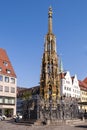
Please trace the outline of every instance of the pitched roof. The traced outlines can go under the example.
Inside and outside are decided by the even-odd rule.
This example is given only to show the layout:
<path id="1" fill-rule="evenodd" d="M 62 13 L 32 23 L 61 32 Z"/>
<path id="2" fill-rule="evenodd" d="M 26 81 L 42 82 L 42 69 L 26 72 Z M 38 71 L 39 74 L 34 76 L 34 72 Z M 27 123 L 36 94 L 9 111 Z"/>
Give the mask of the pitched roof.
<path id="1" fill-rule="evenodd" d="M 60 75 L 61 80 L 62 79 L 65 78 L 66 72 L 65 73 L 61 72 Z"/>
<path id="2" fill-rule="evenodd" d="M 84 82 L 80 80 L 79 81 L 79 85 L 82 90 L 87 90 L 87 84 Z"/>
<path id="3" fill-rule="evenodd" d="M 13 77 L 16 77 L 16 75 L 13 68 L 11 63 L 5 50 L 1 48 L 0 49 L 0 74 L 2 74 Z"/>
<path id="4" fill-rule="evenodd" d="M 87 76 L 83 81 L 83 82 L 87 84 Z"/>

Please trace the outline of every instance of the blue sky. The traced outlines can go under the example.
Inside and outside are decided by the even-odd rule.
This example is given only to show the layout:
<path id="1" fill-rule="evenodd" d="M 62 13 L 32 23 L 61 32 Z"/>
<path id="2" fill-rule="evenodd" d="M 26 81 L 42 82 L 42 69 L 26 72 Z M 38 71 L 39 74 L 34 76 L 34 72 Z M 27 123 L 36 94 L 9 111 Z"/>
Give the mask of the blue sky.
<path id="1" fill-rule="evenodd" d="M 78 79 L 83 80 L 86 76 L 87 78 L 87 0 L 3 0 L 1 1 L 0 2 L 0 48 L 4 48 L 6 50 L 12 64 L 16 73 L 18 81 L 18 86 L 26 87 L 30 87 L 34 86 L 39 85 L 41 66 L 41 61 L 44 49 L 44 38 L 47 33 L 48 29 L 48 9 L 51 4 L 53 11 L 53 32 L 56 36 L 57 42 L 57 53 L 61 56 L 63 64 L 64 70 L 66 70 L 70 71 L 71 76 L 77 74 Z"/>

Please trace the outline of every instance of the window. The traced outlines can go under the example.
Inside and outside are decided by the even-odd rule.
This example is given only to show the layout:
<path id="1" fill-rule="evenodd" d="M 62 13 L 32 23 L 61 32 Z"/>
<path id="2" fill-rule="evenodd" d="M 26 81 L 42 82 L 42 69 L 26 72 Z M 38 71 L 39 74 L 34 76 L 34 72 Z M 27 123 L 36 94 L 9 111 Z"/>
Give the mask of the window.
<path id="1" fill-rule="evenodd" d="M 0 97 L 0 103 L 3 103 L 3 99 L 4 98 Z"/>
<path id="2" fill-rule="evenodd" d="M 3 77 L 4 76 L 0 75 L 0 81 L 3 81 Z"/>
<path id="3" fill-rule="evenodd" d="M 0 91 L 3 91 L 3 86 L 0 85 Z"/>
<path id="4" fill-rule="evenodd" d="M 15 104 L 15 100 L 13 99 L 9 99 L 9 104 Z"/>
<path id="5" fill-rule="evenodd" d="M 5 98 L 4 102 L 5 100 L 5 104 L 8 104 L 8 98 Z"/>
<path id="6" fill-rule="evenodd" d="M 62 80 L 62 83 L 65 84 L 65 80 Z"/>
<path id="7" fill-rule="evenodd" d="M 0 66 L 0 71 L 1 73 L 2 69 Z"/>
<path id="8" fill-rule="evenodd" d="M 12 101 L 13 100 L 9 99 L 9 104 L 12 104 Z"/>
<path id="9" fill-rule="evenodd" d="M 7 86 L 5 86 L 5 92 L 9 92 L 9 87 Z"/>
<path id="10" fill-rule="evenodd" d="M 11 93 L 15 93 L 15 88 L 13 87 L 11 87 Z"/>
<path id="11" fill-rule="evenodd" d="M 66 87 L 63 88 L 66 90 Z"/>
<path id="12" fill-rule="evenodd" d="M 71 91 L 71 88 L 69 88 L 69 91 Z"/>
<path id="13" fill-rule="evenodd" d="M 69 89 L 67 86 L 67 91 Z"/>
<path id="14" fill-rule="evenodd" d="M 66 81 L 67 84 L 70 84 L 70 81 Z"/>
<path id="15" fill-rule="evenodd" d="M 7 69 L 8 70 L 6 70 L 9 75 L 11 73 L 11 71 Z"/>
<path id="16" fill-rule="evenodd" d="M 2 63 L 6 66 L 8 66 L 8 63 L 5 61 Z"/>
<path id="17" fill-rule="evenodd" d="M 11 81 L 10 82 L 14 84 L 15 84 L 15 78 L 11 78 Z"/>
<path id="18" fill-rule="evenodd" d="M 6 104 L 15 104 L 15 99 L 13 98 L 5 97 L 4 102 Z"/>
<path id="19" fill-rule="evenodd" d="M 9 77 L 5 77 L 5 82 L 9 82 Z"/>
<path id="20" fill-rule="evenodd" d="M 65 95 L 66 96 L 67 96 L 66 92 Z"/>

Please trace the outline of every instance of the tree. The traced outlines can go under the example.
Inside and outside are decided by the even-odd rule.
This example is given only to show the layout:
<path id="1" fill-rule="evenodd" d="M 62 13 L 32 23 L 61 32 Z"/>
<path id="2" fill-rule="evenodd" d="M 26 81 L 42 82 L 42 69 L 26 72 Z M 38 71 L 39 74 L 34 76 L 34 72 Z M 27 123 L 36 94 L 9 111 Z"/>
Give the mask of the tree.
<path id="1" fill-rule="evenodd" d="M 25 91 L 23 94 L 23 99 L 26 100 L 30 98 L 31 98 L 32 94 L 31 91 Z"/>

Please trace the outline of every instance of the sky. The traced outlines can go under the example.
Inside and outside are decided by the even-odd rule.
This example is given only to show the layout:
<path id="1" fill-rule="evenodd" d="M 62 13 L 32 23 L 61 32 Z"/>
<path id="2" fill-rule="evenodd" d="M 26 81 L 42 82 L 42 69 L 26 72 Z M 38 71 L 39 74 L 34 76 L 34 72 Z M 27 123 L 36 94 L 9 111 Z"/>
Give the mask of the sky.
<path id="1" fill-rule="evenodd" d="M 53 32 L 56 37 L 57 43 L 57 51 L 58 55 L 60 55 L 62 60 L 64 71 L 70 71 L 71 76 L 74 76 L 76 73 L 78 80 L 82 80 L 87 77 L 87 0 L 0 0 L 0 48 L 1 48 L 5 49 L 11 62 L 17 76 L 17 86 L 23 87 L 27 87 L 27 88 L 39 85 L 41 69 L 42 57 L 44 50 L 44 39 L 48 31 L 48 10 L 50 6 L 52 7 L 53 11 Z"/>

